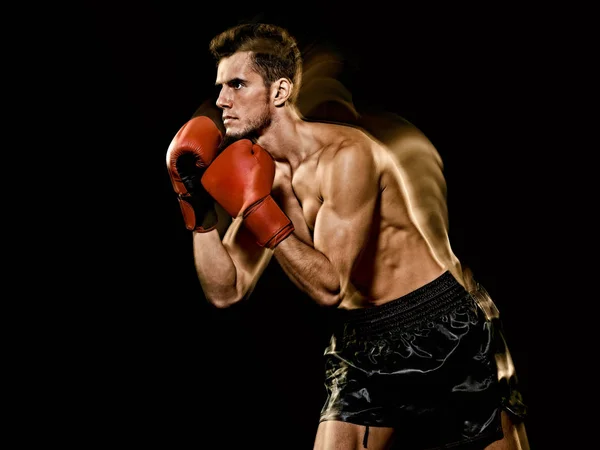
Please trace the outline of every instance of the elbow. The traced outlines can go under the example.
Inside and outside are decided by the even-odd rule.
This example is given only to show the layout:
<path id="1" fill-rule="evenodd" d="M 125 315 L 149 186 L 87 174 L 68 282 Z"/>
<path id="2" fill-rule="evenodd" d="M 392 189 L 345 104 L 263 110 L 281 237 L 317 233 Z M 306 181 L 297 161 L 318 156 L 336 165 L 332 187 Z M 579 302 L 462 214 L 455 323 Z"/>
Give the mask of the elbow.
<path id="1" fill-rule="evenodd" d="M 333 296 L 329 296 L 331 297 L 324 298 L 318 301 L 318 304 L 326 308 L 337 308 L 340 303 L 341 303 L 341 299 L 339 296 L 335 297 Z"/>
<path id="2" fill-rule="evenodd" d="M 236 303 L 237 303 L 237 301 L 233 301 L 218 299 L 210 299 L 208 300 L 210 304 L 218 309 L 224 309 L 228 308 Z"/>
<path id="3" fill-rule="evenodd" d="M 339 306 L 343 302 L 348 302 L 351 304 L 357 304 L 362 296 L 359 290 L 348 281 L 340 283 L 332 283 L 322 290 L 317 301 L 321 306 L 334 308 Z"/>
<path id="4" fill-rule="evenodd" d="M 342 286 L 338 277 L 336 276 L 331 276 L 322 280 L 319 287 L 315 286 L 312 296 L 319 305 L 325 307 L 337 307 L 341 302 L 343 297 L 342 292 Z"/>
<path id="5" fill-rule="evenodd" d="M 205 293 L 205 297 L 209 304 L 213 306 L 218 309 L 224 309 L 228 308 L 232 306 L 240 301 L 242 297 L 228 293 Z"/>
<path id="6" fill-rule="evenodd" d="M 337 307 L 341 302 L 342 299 L 341 292 L 339 285 L 337 289 L 328 289 L 320 293 L 315 299 L 319 305 L 329 308 Z"/>

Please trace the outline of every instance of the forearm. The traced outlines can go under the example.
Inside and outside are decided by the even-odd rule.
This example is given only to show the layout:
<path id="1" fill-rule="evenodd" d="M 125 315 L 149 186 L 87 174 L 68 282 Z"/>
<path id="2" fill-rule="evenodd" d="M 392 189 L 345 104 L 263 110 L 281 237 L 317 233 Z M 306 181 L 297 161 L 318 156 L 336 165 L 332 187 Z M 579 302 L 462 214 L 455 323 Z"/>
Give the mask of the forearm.
<path id="1" fill-rule="evenodd" d="M 193 240 L 193 247 L 195 267 L 201 286 L 208 301 L 218 307 L 228 307 L 250 295 L 258 279 L 266 267 L 273 251 L 259 248 L 253 242 L 241 226 L 241 218 L 232 221 L 222 240 L 219 233 L 214 230 L 208 233 L 194 233 Z"/>
<path id="2" fill-rule="evenodd" d="M 290 279 L 302 290 L 312 297 L 319 304 L 325 306 L 334 306 L 340 302 L 340 284 L 339 277 L 331 263 L 323 253 L 304 243 L 293 234 L 292 234 L 275 248 L 274 254 L 277 260 Z"/>
<path id="3" fill-rule="evenodd" d="M 238 301 L 237 282 L 237 271 L 235 265 L 226 249 L 223 245 L 217 232 L 214 230 L 208 233 L 193 233 L 193 251 L 195 267 L 197 275 L 206 298 L 211 303 L 219 307 L 226 307 Z"/>

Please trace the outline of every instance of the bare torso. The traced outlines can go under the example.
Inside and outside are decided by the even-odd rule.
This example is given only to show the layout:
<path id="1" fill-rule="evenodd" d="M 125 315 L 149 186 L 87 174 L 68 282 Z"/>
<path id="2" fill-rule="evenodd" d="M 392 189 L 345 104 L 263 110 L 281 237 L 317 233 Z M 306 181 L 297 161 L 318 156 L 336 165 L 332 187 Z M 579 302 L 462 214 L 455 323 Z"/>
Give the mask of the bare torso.
<path id="1" fill-rule="evenodd" d="M 418 223 L 419 214 L 413 214 L 410 189 L 406 189 L 407 178 L 399 166 L 398 152 L 402 152 L 402 143 L 391 149 L 358 128 L 326 123 L 309 123 L 316 148 L 297 168 L 291 176 L 294 193 L 302 208 L 303 224 L 298 216 L 293 217 L 298 237 L 318 250 L 314 243 L 321 232 L 317 221 L 323 201 L 321 190 L 324 177 L 328 176 L 328 165 L 338 149 L 346 142 L 360 142 L 376 163 L 376 176 L 373 181 L 378 184 L 378 196 L 369 239 L 351 274 L 351 282 L 356 294 L 343 297 L 339 307 L 351 309 L 386 303 L 410 292 L 435 279 L 447 269 L 431 249 L 428 229 L 424 229 L 430 221 L 422 220 Z M 274 190 L 279 180 L 276 176 Z M 432 189 L 431 194 L 435 195 L 436 190 Z M 324 240 L 328 236 L 319 236 Z"/>

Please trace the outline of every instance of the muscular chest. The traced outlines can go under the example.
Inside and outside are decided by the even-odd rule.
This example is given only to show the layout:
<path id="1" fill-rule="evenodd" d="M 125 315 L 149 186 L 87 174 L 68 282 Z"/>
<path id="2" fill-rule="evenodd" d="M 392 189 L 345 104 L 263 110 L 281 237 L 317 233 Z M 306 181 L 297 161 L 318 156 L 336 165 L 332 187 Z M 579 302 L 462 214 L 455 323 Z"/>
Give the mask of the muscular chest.
<path id="1" fill-rule="evenodd" d="M 298 168 L 292 179 L 292 186 L 295 194 L 302 209 L 303 216 L 306 223 L 312 232 L 314 228 L 318 212 L 322 204 L 322 200 L 320 192 L 320 186 L 317 163 L 307 163 Z"/>

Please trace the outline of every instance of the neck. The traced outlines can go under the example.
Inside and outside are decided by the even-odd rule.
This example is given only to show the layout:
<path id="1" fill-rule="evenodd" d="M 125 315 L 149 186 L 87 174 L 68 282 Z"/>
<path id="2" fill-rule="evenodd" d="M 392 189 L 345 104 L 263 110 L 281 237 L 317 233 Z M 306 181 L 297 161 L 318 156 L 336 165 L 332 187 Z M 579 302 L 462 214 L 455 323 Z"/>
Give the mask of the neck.
<path id="1" fill-rule="evenodd" d="M 271 154 L 276 161 L 288 163 L 293 171 L 303 161 L 310 152 L 311 147 L 308 144 L 308 137 L 305 131 L 305 122 L 295 107 L 291 106 L 285 106 L 275 111 L 271 125 L 257 138 L 257 143 Z"/>

